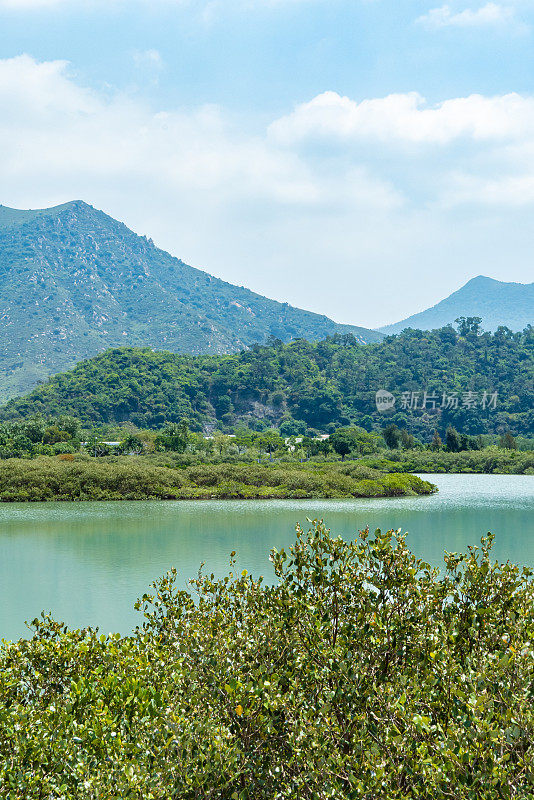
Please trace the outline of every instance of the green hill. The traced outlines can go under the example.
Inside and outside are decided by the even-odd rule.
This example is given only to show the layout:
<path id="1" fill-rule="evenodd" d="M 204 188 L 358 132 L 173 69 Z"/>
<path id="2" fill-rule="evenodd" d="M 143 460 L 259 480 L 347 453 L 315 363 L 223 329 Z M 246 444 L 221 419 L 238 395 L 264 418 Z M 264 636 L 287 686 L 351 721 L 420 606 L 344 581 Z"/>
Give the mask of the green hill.
<path id="1" fill-rule="evenodd" d="M 82 202 L 72 202 L 50 209 L 23 211 L 0 207 L 0 400 L 25 392 L 51 374 L 72 367 L 78 361 L 117 346 L 147 346 L 192 354 L 233 352 L 274 336 L 286 341 L 300 336 L 314 341 L 337 332 L 352 332 L 361 342 L 378 341 L 383 335 L 366 329 L 339 325 L 326 317 L 268 299 L 246 289 L 232 285 L 193 268 L 154 246 L 151 240 L 136 235 L 123 224 Z"/>
<path id="2" fill-rule="evenodd" d="M 242 423 L 258 429 L 280 424 L 288 434 L 355 423 L 370 430 L 393 422 L 425 437 L 450 423 L 467 433 L 494 433 L 510 428 L 516 433 L 531 434 L 534 430 L 534 328 L 518 334 L 507 330 L 461 336 L 450 327 L 429 332 L 411 331 L 362 347 L 352 335 L 335 336 L 314 344 L 300 339 L 286 345 L 279 341 L 270 346 L 257 346 L 237 354 L 218 356 L 186 356 L 143 349 L 115 349 L 79 364 L 74 370 L 55 376 L 25 397 L 12 400 L 0 410 L 0 419 L 7 420 L 39 414 L 47 416 L 70 414 L 89 424 L 130 422 L 140 427 L 155 427 L 187 417 L 195 429 L 213 430 L 216 426 L 228 430 Z M 397 401 L 392 411 L 379 413 L 376 407 L 376 392 L 380 389 L 390 390 Z M 496 391 L 495 406 L 488 400 Z M 422 408 L 425 390 L 427 394 L 426 408 Z"/>
<path id="3" fill-rule="evenodd" d="M 520 331 L 530 324 L 534 324 L 534 283 L 526 284 L 502 282 L 483 276 L 477 276 L 451 295 L 434 306 L 399 322 L 379 329 L 386 334 L 394 334 L 408 328 L 430 330 L 454 323 L 458 317 L 479 316 L 482 320 L 482 326 L 485 330 L 494 331 L 500 326 L 505 326 L 515 331 Z"/>

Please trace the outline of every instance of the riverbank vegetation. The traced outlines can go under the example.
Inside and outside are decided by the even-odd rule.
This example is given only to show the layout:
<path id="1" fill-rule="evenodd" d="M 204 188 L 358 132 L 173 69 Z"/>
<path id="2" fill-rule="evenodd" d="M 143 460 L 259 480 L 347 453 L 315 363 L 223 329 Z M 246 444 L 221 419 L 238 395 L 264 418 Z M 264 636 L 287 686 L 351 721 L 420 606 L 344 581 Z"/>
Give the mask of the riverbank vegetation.
<path id="1" fill-rule="evenodd" d="M 447 554 L 443 574 L 412 556 L 401 534 L 363 532 L 353 544 L 335 538 L 318 522 L 308 534 L 298 529 L 296 544 L 287 552 L 272 552 L 277 584 L 271 587 L 232 566 L 224 579 L 200 575 L 187 592 L 179 590 L 175 572 L 162 579 L 136 605 L 144 615 L 133 636 L 101 635 L 93 629 L 71 630 L 45 616 L 34 622 L 34 637 L 0 647 L 0 783 L 5 800 L 56 798 L 84 800 L 100 797 L 128 797 L 144 800 L 219 798 L 245 800 L 359 798 L 363 800 L 447 800 L 457 798 L 528 800 L 534 793 L 532 684 L 534 679 L 534 590 L 529 570 L 491 560 L 491 536 L 466 554 Z"/>
<path id="2" fill-rule="evenodd" d="M 142 456 L 95 458 L 65 454 L 58 457 L 41 457 L 34 459 L 11 459 L 0 461 L 0 502 L 169 499 L 214 499 L 395 497 L 430 494 L 436 490 L 432 484 L 412 474 L 387 474 L 364 465 L 349 463 L 344 465 L 312 464 L 276 465 L 226 462 L 185 466 L 170 459 L 149 459 Z"/>
<path id="3" fill-rule="evenodd" d="M 442 440 L 437 429 L 429 443 L 425 444 L 391 423 L 378 432 L 369 432 L 358 426 L 337 427 L 331 434 L 296 437 L 283 436 L 278 429 L 259 431 L 238 427 L 231 436 L 215 430 L 210 436 L 191 431 L 187 420 L 167 425 L 158 430 L 139 430 L 130 426 L 83 429 L 79 420 L 64 415 L 57 418 L 34 417 L 16 422 L 0 424 L 0 460 L 14 458 L 30 459 L 41 456 L 63 456 L 85 454 L 95 458 L 143 456 L 156 465 L 170 463 L 182 466 L 226 462 L 250 464 L 261 463 L 284 465 L 288 470 L 295 464 L 333 464 L 346 461 L 359 461 L 385 472 L 468 472 L 530 474 L 534 472 L 534 440 L 526 437 L 515 437 L 508 431 L 500 435 L 473 436 L 461 433 L 449 426 Z"/>
<path id="4" fill-rule="evenodd" d="M 465 451 L 457 453 L 424 451 L 418 450 L 390 452 L 386 454 L 361 460 L 369 466 L 387 472 L 446 473 L 520 474 L 534 475 L 534 452 L 506 451 L 493 446 L 480 451 Z"/>

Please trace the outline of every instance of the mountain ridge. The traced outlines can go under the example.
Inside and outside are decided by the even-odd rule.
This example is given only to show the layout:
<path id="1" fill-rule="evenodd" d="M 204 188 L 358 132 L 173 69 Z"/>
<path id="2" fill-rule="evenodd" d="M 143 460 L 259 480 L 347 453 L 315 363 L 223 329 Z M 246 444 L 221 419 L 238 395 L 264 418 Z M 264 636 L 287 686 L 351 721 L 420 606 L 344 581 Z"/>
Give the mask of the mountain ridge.
<path id="1" fill-rule="evenodd" d="M 398 322 L 376 329 L 387 335 L 398 333 L 407 328 L 416 328 L 426 330 L 438 328 L 453 323 L 458 316 L 478 316 L 482 318 L 482 328 L 493 331 L 501 324 L 515 331 L 521 331 L 529 324 L 534 324 L 534 283 L 528 284 L 501 281 L 479 274 L 450 295 L 429 308 L 408 317 Z"/>
<path id="2" fill-rule="evenodd" d="M 327 317 L 269 299 L 242 287 L 237 287 L 187 264 L 156 247 L 150 238 L 137 235 L 123 223 L 79 200 L 46 209 L 23 210 L 0 207 L 0 401 L 23 393 L 55 373 L 71 368 L 76 363 L 115 346 L 150 347 L 191 354 L 235 352 L 272 337 L 287 341 L 297 338 L 317 340 L 336 333 L 351 333 L 362 343 L 381 340 L 382 334 L 362 327 L 338 324 Z"/>

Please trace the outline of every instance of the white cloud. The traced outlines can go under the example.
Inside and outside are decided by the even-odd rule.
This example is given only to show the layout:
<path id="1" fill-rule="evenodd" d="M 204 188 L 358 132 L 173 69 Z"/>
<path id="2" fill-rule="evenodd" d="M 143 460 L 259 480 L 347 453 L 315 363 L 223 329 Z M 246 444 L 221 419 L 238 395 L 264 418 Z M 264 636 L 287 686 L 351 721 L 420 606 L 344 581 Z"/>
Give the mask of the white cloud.
<path id="1" fill-rule="evenodd" d="M 394 94 L 383 98 L 369 99 L 358 102 L 334 92 L 324 92 L 309 102 L 300 105 L 290 114 L 274 122 L 269 129 L 274 140 L 291 145 L 307 139 L 321 139 L 346 141 L 379 140 L 394 143 L 414 143 L 445 144 L 461 138 L 472 139 L 476 141 L 513 139 L 522 137 L 534 129 L 534 98 L 513 93 L 492 97 L 475 95 L 447 100 L 431 107 L 419 93 Z"/>
<path id="2" fill-rule="evenodd" d="M 518 250 L 506 216 L 534 202 L 534 100 L 514 94 L 491 98 L 477 96 L 452 99 L 430 108 L 416 93 L 358 102 L 328 92 L 272 123 L 268 130 L 251 119 L 236 119 L 219 107 L 157 110 L 123 93 L 97 92 L 79 84 L 65 61 L 39 62 L 25 55 L 0 61 L 0 203 L 20 207 L 39 207 L 81 198 L 107 211 L 184 259 L 240 285 L 355 323 L 378 324 L 418 310 L 407 305 L 398 311 L 399 298 L 407 296 L 407 274 L 420 285 L 419 302 L 434 301 L 453 288 L 485 247 L 488 264 L 502 255 L 503 270 L 509 269 L 510 253 Z M 525 243 L 525 270 L 531 270 L 532 240 Z M 426 288 L 426 264 L 434 264 L 433 283 Z M 499 221 L 485 224 L 493 207 L 499 210 Z M 465 207 L 476 209 L 476 224 L 469 222 Z M 317 136 L 323 140 L 319 149 L 308 145 Z M 159 61 L 145 52 L 141 60 Z M 532 226 L 524 225 L 525 237 Z"/>
<path id="3" fill-rule="evenodd" d="M 456 12 L 448 5 L 433 9 L 426 14 L 418 18 L 418 22 L 434 28 L 453 27 L 466 28 L 492 26 L 498 26 L 512 22 L 515 14 L 513 7 L 506 5 L 502 5 L 489 1 L 487 4 L 476 9 L 469 8 Z"/>
<path id="4" fill-rule="evenodd" d="M 159 70 L 163 68 L 163 60 L 159 51 L 155 49 L 150 49 L 142 51 L 135 51 L 133 54 L 134 61 L 137 66 L 143 68 L 147 67 Z"/>
<path id="5" fill-rule="evenodd" d="M 68 3 L 80 5 L 83 3 L 79 0 L 0 0 L 0 9 L 5 8 L 17 11 L 45 8 L 49 8 Z"/>
<path id="6" fill-rule="evenodd" d="M 13 124 L 30 125 L 38 119 L 44 120 L 47 116 L 52 122 L 60 116 L 85 116 L 96 113 L 101 103 L 92 92 L 78 86 L 68 75 L 68 62 L 62 61 L 37 62 L 27 54 L 10 59 L 0 60 L 0 108 L 3 112 L 0 116 L 0 130 L 8 128 Z"/>
<path id="7" fill-rule="evenodd" d="M 139 74 L 142 78 L 147 79 L 154 85 L 158 84 L 159 78 L 165 67 L 163 59 L 159 51 L 155 49 L 150 49 L 141 51 L 135 50 L 132 55 L 135 66 Z"/>
<path id="8" fill-rule="evenodd" d="M 13 11 L 24 11 L 56 8 L 57 7 L 92 7 L 105 6 L 110 4 L 121 5 L 127 8 L 129 3 L 133 2 L 164 6 L 182 6 L 200 10 L 205 17 L 210 19 L 221 12 L 234 8 L 246 10 L 252 10 L 256 8 L 268 7 L 275 8 L 284 6 L 316 2 L 322 2 L 326 0 L 0 0 L 0 9 L 4 8 Z"/>
<path id="9" fill-rule="evenodd" d="M 152 111 L 141 102 L 120 94 L 106 96 L 80 86 L 69 73 L 69 64 L 63 61 L 38 62 L 26 54 L 12 59 L 0 60 L 0 140 L 3 156 L 0 166 L 26 163 L 25 172 L 50 170 L 59 178 L 89 167 L 94 178 L 150 176 L 151 180 L 167 182 L 177 190 L 220 191 L 227 197 L 242 199 L 252 196 L 267 198 L 280 202 L 311 204 L 329 201 L 329 181 L 309 167 L 296 153 L 279 147 L 264 135 L 247 134 L 216 106 L 204 106 L 191 110 Z M 351 192 L 368 199 L 367 190 L 383 205 L 398 201 L 384 181 L 375 180 L 362 169 L 350 178 Z M 161 60 L 155 50 L 140 55 L 141 60 L 159 65 Z M 361 187 L 355 192 L 355 183 Z"/>
<path id="10" fill-rule="evenodd" d="M 461 174 L 451 176 L 450 184 L 443 193 L 442 198 L 444 205 L 456 206 L 460 204 L 467 204 L 471 203 L 515 207 L 520 207 L 534 203 L 534 170 L 530 174 L 505 176 L 501 178 L 486 178 L 473 175 Z"/>

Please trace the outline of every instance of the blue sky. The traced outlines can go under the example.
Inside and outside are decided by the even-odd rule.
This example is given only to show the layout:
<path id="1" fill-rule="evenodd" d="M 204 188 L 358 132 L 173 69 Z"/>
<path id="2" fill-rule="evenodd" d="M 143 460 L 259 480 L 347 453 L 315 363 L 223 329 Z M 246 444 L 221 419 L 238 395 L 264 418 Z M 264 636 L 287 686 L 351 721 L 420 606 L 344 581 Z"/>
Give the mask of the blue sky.
<path id="1" fill-rule="evenodd" d="M 524 282 L 533 281 L 534 211 L 534 0 L 425 2 L 415 0 L 25 0 L 0 0 L 0 203 L 32 208 L 81 198 L 110 213 L 190 263 L 233 282 L 347 322 L 375 326 L 396 320 L 434 303 L 477 274 Z"/>

